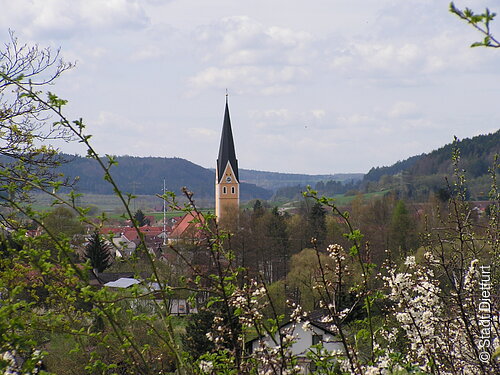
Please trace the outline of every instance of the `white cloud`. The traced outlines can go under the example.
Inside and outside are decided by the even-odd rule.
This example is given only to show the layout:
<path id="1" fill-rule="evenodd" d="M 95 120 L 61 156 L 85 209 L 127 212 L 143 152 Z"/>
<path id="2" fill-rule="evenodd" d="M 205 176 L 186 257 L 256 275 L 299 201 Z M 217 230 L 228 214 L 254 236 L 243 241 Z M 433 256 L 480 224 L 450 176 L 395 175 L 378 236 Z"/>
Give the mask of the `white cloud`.
<path id="1" fill-rule="evenodd" d="M 400 101 L 400 102 L 395 103 L 389 111 L 388 116 L 395 119 L 403 119 L 412 118 L 416 117 L 420 115 L 417 105 L 415 103 L 411 102 Z"/>
<path id="2" fill-rule="evenodd" d="M 216 23 L 198 28 L 195 36 L 200 43 L 200 50 L 206 61 L 217 61 L 223 65 L 276 64 L 301 64 L 305 62 L 307 57 L 302 52 L 309 47 L 312 38 L 308 33 L 275 26 L 267 27 L 253 19 L 245 16 L 234 16 L 221 19 Z"/>
<path id="3" fill-rule="evenodd" d="M 498 128 L 498 54 L 492 49 L 470 49 L 469 45 L 481 36 L 447 11 L 449 0 L 319 0 L 312 2 L 214 0 L 210 2 L 154 0 L 3 0 L 0 14 L 0 24 L 15 29 L 20 41 L 62 47 L 62 56 L 78 63 L 76 68 L 65 74 L 52 89 L 68 100 L 73 116 L 88 119 L 88 128 L 100 150 L 107 153 L 185 157 L 211 168 L 217 151 L 225 88 L 231 92 L 230 104 L 238 155 L 242 166 L 258 169 L 270 168 L 295 172 L 315 172 L 360 171 L 426 151 L 450 141 L 453 135 L 470 136 Z M 478 0 L 473 5 L 478 11 L 483 10 L 487 0 Z M 259 153 L 255 153 L 255 144 L 259 144 Z"/>
<path id="4" fill-rule="evenodd" d="M 270 66 L 264 67 L 260 66 L 243 65 L 239 66 L 223 68 L 215 67 L 209 67 L 189 79 L 191 94 L 196 94 L 202 90 L 213 87 L 221 89 L 230 87 L 240 94 L 247 93 L 257 93 L 269 95 L 278 92 L 276 91 L 287 92 L 294 88 L 290 85 L 299 81 L 303 80 L 309 76 L 309 72 L 305 67 L 288 66 L 276 67 Z"/>
<path id="5" fill-rule="evenodd" d="M 213 139 L 217 137 L 217 132 L 212 129 L 204 128 L 189 128 L 185 130 L 187 131 L 186 132 L 190 137 L 206 139 L 207 138 L 211 138 Z"/>
<path id="6" fill-rule="evenodd" d="M 292 116 L 289 110 L 284 108 L 282 109 L 274 109 L 262 111 L 252 111 L 248 114 L 252 120 L 256 121 L 256 126 L 259 128 L 265 128 L 270 126 L 275 127 L 280 127 L 289 125 L 292 118 Z"/>
<path id="7" fill-rule="evenodd" d="M 267 86 L 261 89 L 260 93 L 265 96 L 277 96 L 289 94 L 293 93 L 296 89 L 296 86 L 291 84 L 275 84 L 273 85 Z"/>
<path id="8" fill-rule="evenodd" d="M 321 119 L 325 117 L 326 113 L 326 111 L 321 109 L 314 109 L 316 110 L 312 110 L 311 112 L 314 118 L 319 119 Z"/>
<path id="9" fill-rule="evenodd" d="M 136 61 L 145 60 L 155 59 L 165 55 L 165 49 L 161 48 L 161 46 L 153 44 L 149 44 L 147 45 L 141 46 L 137 52 L 136 51 L 132 57 L 132 60 Z"/>
<path id="10" fill-rule="evenodd" d="M 334 72 L 351 75 L 370 83 L 374 83 L 378 85 L 385 84 L 389 81 L 393 81 L 403 85 L 410 85 L 421 84 L 430 77 L 440 79 L 444 75 L 450 78 L 466 72 L 480 72 L 488 60 L 493 61 L 493 56 L 486 58 L 482 56 L 480 51 L 468 49 L 466 42 L 449 33 L 445 32 L 431 37 L 424 42 L 420 39 L 405 42 L 400 39 L 394 39 L 366 41 L 346 46 L 340 46 L 332 53 L 333 57 L 330 60 L 330 69 Z"/>
<path id="11" fill-rule="evenodd" d="M 229 87 L 235 87 L 238 92 L 242 93 L 251 91 L 266 95 L 286 94 L 294 91 L 295 84 L 306 79 L 310 76 L 310 59 L 316 54 L 311 47 L 312 37 L 307 33 L 277 26 L 265 26 L 255 20 L 245 16 L 226 17 L 211 25 L 198 28 L 196 34 L 199 54 L 202 61 L 210 65 L 192 76 L 189 81 L 192 94 L 213 87 L 220 88 Z"/>
<path id="12" fill-rule="evenodd" d="M 347 115 L 342 115 L 337 118 L 337 120 L 340 124 L 351 125 L 355 125 L 371 123 L 374 119 L 371 117 L 367 115 L 361 114 L 351 114 Z"/>
<path id="13" fill-rule="evenodd" d="M 125 115 L 120 114 L 108 111 L 101 111 L 93 122 L 93 127 L 106 128 L 111 129 L 111 132 L 116 134 L 116 129 L 119 128 L 121 133 L 138 132 L 145 130 L 144 125 L 139 124 L 135 122 Z M 92 128 L 89 130 L 92 131 Z"/>
<path id="14" fill-rule="evenodd" d="M 381 72 L 393 76 L 400 76 L 414 69 L 422 70 L 421 66 L 425 64 L 426 58 L 418 45 L 411 43 L 407 43 L 403 44 L 387 42 L 365 42 L 351 45 L 339 51 L 333 58 L 331 62 L 331 67 L 335 70 L 339 70 L 344 72 L 349 71 L 353 73 L 360 73 L 374 75 Z"/>
<path id="15" fill-rule="evenodd" d="M 257 110 L 249 111 L 249 117 L 251 122 L 258 130 L 260 135 L 265 136 L 271 135 L 275 136 L 277 132 L 281 136 L 284 130 L 290 137 L 294 134 L 301 134 L 305 131 L 321 129 L 325 123 L 326 110 L 321 109 L 317 109 L 305 111 L 297 111 L 284 108 L 279 109 Z"/>
<path id="16" fill-rule="evenodd" d="M 97 0 L 16 0 L 2 5 L 2 14 L 0 18 L 2 24 L 9 25 L 29 37 L 67 38 L 76 34 L 86 33 L 93 30 L 137 29 L 145 27 L 149 22 L 141 1 L 137 0 L 109 0 L 105 1 Z"/>

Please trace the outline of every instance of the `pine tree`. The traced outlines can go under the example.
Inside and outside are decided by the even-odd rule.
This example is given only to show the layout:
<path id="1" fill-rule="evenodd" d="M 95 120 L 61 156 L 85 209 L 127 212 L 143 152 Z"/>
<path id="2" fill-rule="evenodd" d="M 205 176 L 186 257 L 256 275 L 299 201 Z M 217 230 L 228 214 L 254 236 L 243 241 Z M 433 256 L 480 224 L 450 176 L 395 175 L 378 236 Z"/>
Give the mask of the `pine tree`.
<path id="1" fill-rule="evenodd" d="M 263 206 L 261 201 L 258 199 L 257 199 L 254 204 L 253 207 L 253 214 L 255 218 L 261 217 L 265 212 L 265 210 Z"/>
<path id="2" fill-rule="evenodd" d="M 273 251 L 273 257 L 276 261 L 276 265 L 272 267 L 274 272 L 273 280 L 277 280 L 285 277 L 288 272 L 289 250 L 289 242 L 286 223 L 284 217 L 279 212 L 277 207 L 274 207 L 271 212 L 268 224 L 267 232 Z"/>
<path id="3" fill-rule="evenodd" d="M 97 272 L 102 272 L 112 264 L 111 256 L 110 245 L 105 242 L 102 238 L 96 230 L 92 235 L 85 249 L 84 257 L 89 260 L 93 269 L 99 271 Z"/>
<path id="4" fill-rule="evenodd" d="M 312 207 L 309 214 L 308 221 L 308 234 L 309 238 L 315 238 L 320 245 L 324 240 L 326 236 L 326 212 L 322 205 L 317 201 Z"/>
<path id="5" fill-rule="evenodd" d="M 141 227 L 146 225 L 150 225 L 150 223 L 149 219 L 147 219 L 142 210 L 138 209 L 134 215 L 134 219 L 137 223 L 137 225 Z"/>

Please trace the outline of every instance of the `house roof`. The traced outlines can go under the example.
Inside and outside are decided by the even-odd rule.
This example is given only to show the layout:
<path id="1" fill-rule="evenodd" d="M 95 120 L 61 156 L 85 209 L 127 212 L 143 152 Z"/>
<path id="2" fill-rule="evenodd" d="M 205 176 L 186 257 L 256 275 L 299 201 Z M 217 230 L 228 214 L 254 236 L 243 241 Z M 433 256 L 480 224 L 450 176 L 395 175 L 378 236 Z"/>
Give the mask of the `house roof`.
<path id="1" fill-rule="evenodd" d="M 106 284 L 113 283 L 121 279 L 131 279 L 139 280 L 146 280 L 151 277 L 151 274 L 146 272 L 140 272 L 138 275 L 133 272 L 104 272 L 96 274 L 91 270 L 89 270 L 89 285 L 99 286 L 103 285 L 110 286 L 114 286 L 114 284 L 108 285 Z"/>
<path id="2" fill-rule="evenodd" d="M 100 230 L 101 234 L 107 234 L 111 233 L 116 234 L 121 234 L 130 241 L 138 240 L 139 236 L 135 228 L 131 227 L 105 227 Z M 157 236 L 163 232 L 163 227 L 155 227 L 147 225 L 139 228 L 140 232 L 146 237 Z"/>
<path id="3" fill-rule="evenodd" d="M 98 274 L 99 281 L 105 284 L 106 283 L 112 282 L 117 280 L 121 278 L 133 278 L 135 273 L 131 272 L 124 272 L 114 273 L 108 272 L 104 272 Z M 95 274 L 90 269 L 89 272 L 89 279 L 92 283 L 92 280 L 97 280 Z"/>
<path id="4" fill-rule="evenodd" d="M 323 318 L 327 316 L 328 314 L 327 310 L 316 310 L 308 313 L 303 319 L 308 321 L 313 326 L 323 331 L 332 335 L 337 335 L 330 329 L 331 323 L 327 323 L 323 322 Z M 288 326 L 293 323 L 291 321 L 287 321 L 279 327 L 280 329 L 284 328 Z M 247 340 L 247 345 L 251 343 L 262 338 L 258 336 L 248 341 Z"/>
<path id="5" fill-rule="evenodd" d="M 304 321 L 308 320 L 311 325 L 325 332 L 330 334 L 335 335 L 331 328 L 331 323 L 327 323 L 322 320 L 329 315 L 327 310 L 316 310 L 308 313 L 302 320 Z M 283 328 L 293 323 L 290 321 L 282 324 L 279 328 Z"/>
<path id="6" fill-rule="evenodd" d="M 200 222 L 204 222 L 204 217 L 191 212 L 187 212 L 182 219 L 174 226 L 170 236 L 172 238 L 179 238 L 184 236 L 190 228 L 200 228 Z"/>
<path id="7" fill-rule="evenodd" d="M 119 278 L 118 280 L 105 283 L 104 286 L 110 287 L 121 288 L 127 288 L 133 285 L 141 283 L 140 282 L 140 281 L 136 279 L 132 278 Z"/>
<path id="8" fill-rule="evenodd" d="M 321 329 L 326 332 L 333 334 L 335 333 L 330 328 L 332 324 L 331 323 L 327 323 L 323 321 L 326 316 L 328 315 L 328 311 L 326 310 L 316 310 L 307 314 L 307 319 L 309 320 L 310 324 L 316 327 Z"/>
<path id="9" fill-rule="evenodd" d="M 236 180 L 239 182 L 238 164 L 235 151 L 234 143 L 231 126 L 228 104 L 226 95 L 226 101 L 224 119 L 219 150 L 217 162 L 217 180 L 219 184 L 222 180 L 223 176 L 228 163 L 230 164 L 235 176 Z"/>

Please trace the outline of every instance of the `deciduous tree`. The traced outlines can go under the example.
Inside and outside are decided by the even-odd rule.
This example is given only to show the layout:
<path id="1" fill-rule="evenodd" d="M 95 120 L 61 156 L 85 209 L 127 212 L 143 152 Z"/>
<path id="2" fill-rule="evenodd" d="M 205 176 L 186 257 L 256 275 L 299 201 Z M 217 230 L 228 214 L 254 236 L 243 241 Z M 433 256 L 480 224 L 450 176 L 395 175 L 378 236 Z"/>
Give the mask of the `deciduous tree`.
<path id="1" fill-rule="evenodd" d="M 472 10 L 468 8 L 463 9 L 463 10 L 456 7 L 452 1 L 450 4 L 450 12 L 456 15 L 460 18 L 468 23 L 477 30 L 484 36 L 484 39 L 480 41 L 472 43 L 470 47 L 477 47 L 481 46 L 495 48 L 500 48 L 500 41 L 495 38 L 491 30 L 491 23 L 494 19 L 497 13 L 491 12 L 487 7 L 483 13 L 476 13 Z"/>
<path id="2" fill-rule="evenodd" d="M 57 156 L 57 150 L 50 145 L 50 141 L 57 139 L 70 140 L 73 136 L 65 127 L 58 123 L 50 123 L 51 111 L 47 104 L 38 100 L 35 96 L 41 88 L 53 83 L 65 71 L 71 68 L 73 64 L 63 62 L 59 57 L 59 51 L 53 51 L 49 48 L 41 48 L 37 45 L 31 46 L 20 44 L 12 31 L 9 32 L 10 40 L 0 52 L 0 190 L 8 191 L 3 200 L 26 198 L 26 186 L 33 185 L 42 185 L 47 186 L 54 185 L 59 179 L 53 168 L 63 161 Z"/>
<path id="3" fill-rule="evenodd" d="M 84 228 L 81 222 L 77 218 L 75 212 L 68 208 L 63 206 L 58 206 L 46 216 L 43 222 L 46 230 L 60 237 L 63 236 L 69 237 L 71 239 L 75 234 L 84 234 Z"/>

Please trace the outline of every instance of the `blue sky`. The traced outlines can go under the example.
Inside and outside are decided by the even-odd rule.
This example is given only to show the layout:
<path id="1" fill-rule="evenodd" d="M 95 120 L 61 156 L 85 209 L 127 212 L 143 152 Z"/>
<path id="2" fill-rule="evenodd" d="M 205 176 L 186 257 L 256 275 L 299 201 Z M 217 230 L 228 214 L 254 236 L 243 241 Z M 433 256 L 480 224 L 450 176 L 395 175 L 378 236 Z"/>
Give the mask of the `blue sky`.
<path id="1" fill-rule="evenodd" d="M 69 101 L 67 112 L 74 119 L 82 116 L 99 152 L 120 155 L 182 157 L 206 167 L 214 168 L 223 117 L 225 89 L 229 90 L 229 103 L 240 168 L 303 173 L 367 172 L 373 166 L 388 165 L 416 154 L 430 151 L 452 141 L 454 134 L 460 138 L 496 131 L 499 127 L 500 50 L 468 47 L 481 36 L 447 11 L 449 0 L 295 0 L 213 1 L 175 0 L 17 0 L 2 2 L 0 35 L 7 42 L 9 28 L 15 31 L 19 41 L 60 48 L 64 60 L 76 61 L 76 67 L 67 73 L 50 89 Z M 469 6 L 479 11 L 488 6 L 499 12 L 492 1 L 455 1 L 458 7 Z M 77 144 L 60 144 L 63 152 L 84 153 Z"/>

